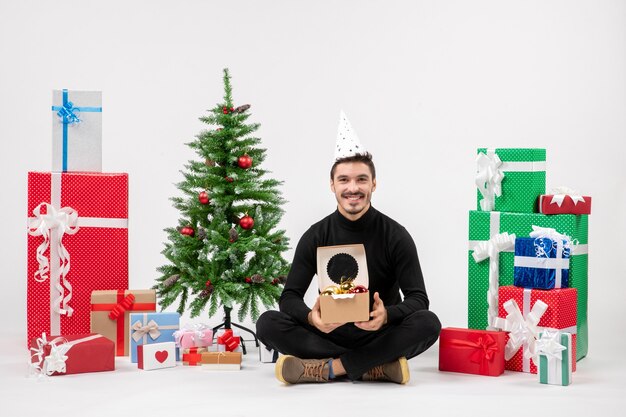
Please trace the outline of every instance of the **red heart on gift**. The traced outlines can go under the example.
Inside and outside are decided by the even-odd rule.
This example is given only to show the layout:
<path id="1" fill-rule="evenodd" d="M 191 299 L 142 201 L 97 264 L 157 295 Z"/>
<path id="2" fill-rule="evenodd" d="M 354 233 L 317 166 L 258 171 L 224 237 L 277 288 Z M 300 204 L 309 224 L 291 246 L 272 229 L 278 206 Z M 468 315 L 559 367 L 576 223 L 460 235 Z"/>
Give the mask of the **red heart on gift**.
<path id="1" fill-rule="evenodd" d="M 159 351 L 155 352 L 155 359 L 160 363 L 162 363 L 167 359 L 168 355 L 168 351 Z"/>

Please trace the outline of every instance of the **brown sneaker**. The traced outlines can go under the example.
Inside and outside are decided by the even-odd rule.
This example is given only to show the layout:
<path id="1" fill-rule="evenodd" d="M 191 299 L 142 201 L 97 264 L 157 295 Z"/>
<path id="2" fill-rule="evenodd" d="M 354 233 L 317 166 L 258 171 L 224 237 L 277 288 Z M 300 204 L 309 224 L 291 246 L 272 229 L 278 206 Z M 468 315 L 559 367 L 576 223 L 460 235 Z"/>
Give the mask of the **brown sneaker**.
<path id="1" fill-rule="evenodd" d="M 290 384 L 310 382 L 329 382 L 329 370 L 328 363 L 330 359 L 302 359 L 289 355 L 279 356 L 275 366 L 275 373 L 278 380 L 284 383 Z"/>
<path id="2" fill-rule="evenodd" d="M 409 380 L 410 376 L 408 363 L 405 357 L 400 357 L 399 359 L 370 369 L 362 378 L 365 381 L 388 381 L 400 384 L 406 384 Z"/>

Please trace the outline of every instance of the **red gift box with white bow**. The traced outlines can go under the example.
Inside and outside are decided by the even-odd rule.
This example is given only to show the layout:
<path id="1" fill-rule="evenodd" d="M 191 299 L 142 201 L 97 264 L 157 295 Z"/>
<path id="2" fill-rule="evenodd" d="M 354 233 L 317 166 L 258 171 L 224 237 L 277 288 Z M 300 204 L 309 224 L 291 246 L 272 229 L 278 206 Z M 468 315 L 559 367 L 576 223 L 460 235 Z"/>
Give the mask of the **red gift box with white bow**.
<path id="1" fill-rule="evenodd" d="M 576 215 L 591 214 L 591 196 L 582 196 L 577 192 L 563 187 L 552 190 L 551 194 L 540 195 L 538 204 L 540 213 L 545 214 L 572 214 Z"/>
<path id="2" fill-rule="evenodd" d="M 28 172 L 28 218 L 27 314 L 28 340 L 38 337 L 44 332 L 48 334 L 78 334 L 90 332 L 90 299 L 92 290 L 117 289 L 128 289 L 128 174 L 68 172 L 64 173 Z"/>
<path id="3" fill-rule="evenodd" d="M 529 289 L 513 286 L 500 286 L 498 294 L 498 317 L 494 322 L 494 327 L 509 332 L 505 349 L 505 369 L 522 372 L 537 373 L 536 362 L 538 358 L 536 350 L 536 341 L 539 337 L 540 332 L 546 329 L 554 329 L 572 334 L 572 371 L 576 371 L 577 292 L 576 288 L 553 289 L 549 290 Z"/>

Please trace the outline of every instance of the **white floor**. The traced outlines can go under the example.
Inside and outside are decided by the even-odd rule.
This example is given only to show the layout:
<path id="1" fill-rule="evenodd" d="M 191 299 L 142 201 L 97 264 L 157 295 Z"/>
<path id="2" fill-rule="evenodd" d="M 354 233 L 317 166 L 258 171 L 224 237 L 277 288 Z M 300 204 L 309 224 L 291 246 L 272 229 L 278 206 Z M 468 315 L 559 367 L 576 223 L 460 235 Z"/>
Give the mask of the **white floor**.
<path id="1" fill-rule="evenodd" d="M 574 383 L 567 388 L 539 384 L 534 375 L 507 371 L 498 378 L 438 372 L 437 368 L 438 354 L 436 346 L 421 356 L 410 361 L 411 381 L 407 386 L 385 383 L 364 383 L 338 382 L 326 384 L 283 386 L 275 379 L 273 364 L 259 363 L 257 349 L 251 346 L 240 371 L 210 371 L 197 367 L 179 367 L 154 371 L 140 371 L 126 358 L 116 358 L 116 371 L 39 379 L 28 377 L 27 354 L 20 336 L 5 334 L 0 345 L 0 393 L 2 400 L 2 416 L 90 416 L 126 417 L 131 415 L 152 416 L 319 416 L 378 415 L 383 413 L 390 416 L 453 416 L 462 414 L 466 416 L 540 415 L 584 416 L 620 415 L 626 403 L 626 365 L 619 349 L 598 347 L 591 356 L 578 363 L 579 369 L 574 375 Z"/>

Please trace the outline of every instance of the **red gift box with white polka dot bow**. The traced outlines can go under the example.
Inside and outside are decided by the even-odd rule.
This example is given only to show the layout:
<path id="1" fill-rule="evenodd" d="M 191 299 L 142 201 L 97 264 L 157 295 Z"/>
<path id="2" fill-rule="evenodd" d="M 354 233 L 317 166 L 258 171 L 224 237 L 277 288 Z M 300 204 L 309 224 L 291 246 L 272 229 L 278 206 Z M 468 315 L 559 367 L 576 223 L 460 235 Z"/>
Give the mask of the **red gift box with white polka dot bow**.
<path id="1" fill-rule="evenodd" d="M 534 348 L 533 331 L 539 338 L 539 332 L 545 328 L 556 329 L 572 334 L 572 371 L 576 370 L 576 334 L 577 312 L 577 290 L 573 288 L 568 288 L 545 290 L 529 289 L 513 286 L 500 286 L 498 294 L 498 319 L 496 319 L 496 326 L 506 331 L 510 330 L 499 324 L 505 324 L 506 320 L 512 329 L 507 338 L 507 346 L 505 350 L 505 360 L 507 356 L 507 350 L 515 340 L 526 339 L 512 357 L 505 362 L 505 369 L 522 372 L 537 373 L 537 368 L 532 358 L 524 356 L 524 351 L 532 352 Z M 523 323 L 515 323 L 514 317 L 517 311 L 523 316 Z M 533 316 L 540 317 L 537 323 L 533 322 Z M 512 305 L 509 300 L 515 300 L 516 307 Z M 542 308 L 541 303 L 547 305 Z"/>
<path id="2" fill-rule="evenodd" d="M 53 173 L 47 172 L 28 172 L 28 221 L 27 314 L 28 340 L 43 334 L 78 334 L 90 332 L 90 293 L 95 290 L 128 289 L 128 174 L 80 172 Z"/>

